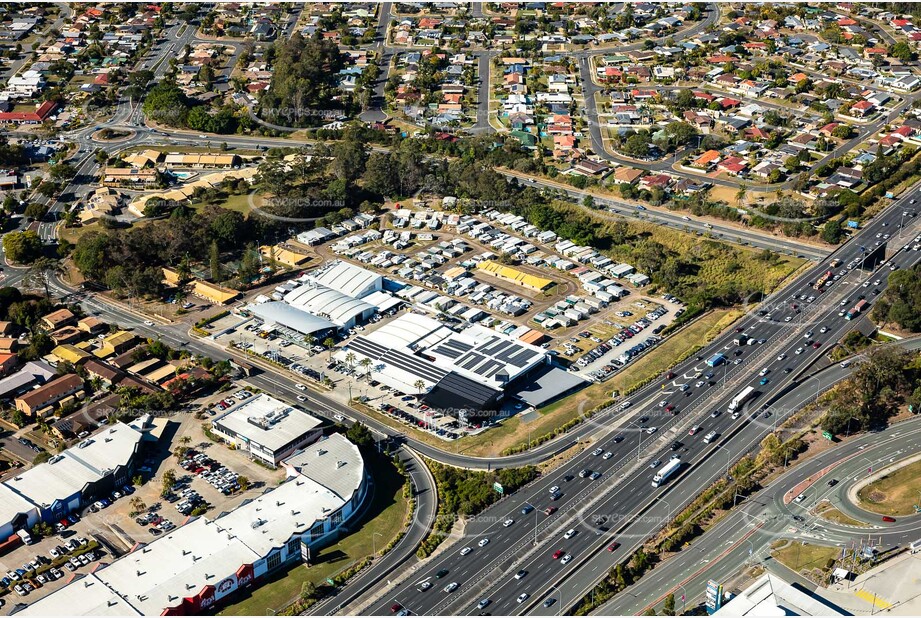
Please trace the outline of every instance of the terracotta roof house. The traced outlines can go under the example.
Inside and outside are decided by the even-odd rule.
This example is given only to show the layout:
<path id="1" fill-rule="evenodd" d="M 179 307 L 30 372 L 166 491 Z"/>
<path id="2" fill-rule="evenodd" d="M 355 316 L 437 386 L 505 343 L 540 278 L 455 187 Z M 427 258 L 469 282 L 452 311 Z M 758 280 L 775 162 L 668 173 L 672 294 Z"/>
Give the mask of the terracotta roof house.
<path id="1" fill-rule="evenodd" d="M 83 381 L 77 374 L 68 374 L 45 384 L 15 399 L 16 408 L 29 416 L 34 416 L 38 413 L 47 411 L 60 402 L 71 396 L 81 397 L 83 392 Z"/>

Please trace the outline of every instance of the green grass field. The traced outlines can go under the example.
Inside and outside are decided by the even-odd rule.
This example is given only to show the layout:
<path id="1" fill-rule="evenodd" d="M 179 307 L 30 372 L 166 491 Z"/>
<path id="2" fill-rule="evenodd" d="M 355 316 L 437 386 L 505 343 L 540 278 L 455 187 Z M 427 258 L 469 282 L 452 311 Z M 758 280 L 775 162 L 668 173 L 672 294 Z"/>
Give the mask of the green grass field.
<path id="1" fill-rule="evenodd" d="M 921 461 L 917 461 L 900 468 L 865 486 L 858 493 L 859 504 L 862 508 L 884 515 L 907 515 L 915 513 L 914 505 L 919 504 L 919 492 L 921 492 Z"/>
<path id="2" fill-rule="evenodd" d="M 783 547 L 779 547 L 786 541 L 778 541 L 773 544 L 779 546 L 771 551 L 774 558 L 795 572 L 817 568 L 824 569 L 829 559 L 836 559 L 841 553 L 840 548 L 796 542 L 791 542 Z"/>

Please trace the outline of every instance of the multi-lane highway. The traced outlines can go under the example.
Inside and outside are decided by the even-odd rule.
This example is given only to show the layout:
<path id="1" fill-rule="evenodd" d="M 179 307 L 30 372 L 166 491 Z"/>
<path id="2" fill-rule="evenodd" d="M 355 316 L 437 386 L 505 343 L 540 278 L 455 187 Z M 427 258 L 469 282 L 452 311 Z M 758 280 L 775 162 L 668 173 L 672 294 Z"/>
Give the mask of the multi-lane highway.
<path id="1" fill-rule="evenodd" d="M 867 471 L 907 457 L 921 451 L 921 421 L 912 419 L 879 432 L 856 437 L 792 468 L 705 534 L 696 540 L 692 549 L 678 553 L 629 588 L 629 594 L 620 594 L 596 611 L 603 615 L 640 615 L 649 607 L 658 605 L 670 591 L 678 597 L 684 593 L 686 607 L 693 607 L 704 595 L 706 583 L 710 578 L 723 582 L 736 576 L 746 563 L 765 562 L 769 543 L 778 538 L 792 538 L 812 543 L 842 546 L 853 544 L 855 538 L 870 535 L 882 546 L 903 545 L 921 538 L 921 527 L 918 516 L 900 518 L 894 523 L 884 524 L 880 517 L 852 507 L 845 496 L 854 484 L 867 476 Z M 857 528 L 824 520 L 811 513 L 813 505 L 825 499 L 866 526 Z M 783 498 L 805 479 L 816 476 L 823 470 L 827 473 L 806 491 L 807 499 L 801 503 L 789 503 Z M 830 488 L 825 479 L 839 481 Z M 916 350 L 921 342 L 915 340 L 911 346 Z"/>
<path id="2" fill-rule="evenodd" d="M 888 267 L 874 274 L 851 269 L 822 295 L 809 286 L 829 265 L 823 262 L 762 305 L 769 315 L 750 314 L 740 325 L 745 334 L 765 342 L 749 346 L 732 346 L 733 332 L 720 338 L 698 357 L 676 368 L 674 379 L 648 387 L 632 397 L 630 425 L 594 436 L 602 453 L 613 453 L 607 460 L 591 447 L 557 470 L 510 497 L 467 524 L 464 538 L 369 611 L 384 615 L 396 602 L 417 614 L 477 612 L 479 599 L 489 598 L 492 614 L 554 613 L 578 600 L 609 568 L 658 529 L 689 500 L 725 472 L 731 463 L 756 447 L 765 434 L 796 407 L 770 409 L 771 416 L 763 419 L 760 407 L 787 389 L 799 373 L 819 358 L 825 348 L 857 324 L 839 317 L 840 308 L 853 305 L 861 293 L 871 302 L 884 288 Z M 865 255 L 861 247 L 873 247 L 877 234 L 892 233 L 903 219 L 902 212 L 917 195 L 912 193 L 877 217 L 851 241 L 832 255 L 846 264 Z M 676 453 L 687 463 L 677 479 L 653 492 L 649 460 L 666 461 Z M 729 400 L 749 384 L 761 391 L 751 404 L 757 409 L 734 419 L 726 410 Z M 897 253 L 891 262 L 903 268 L 915 263 L 920 254 L 909 250 Z M 703 361 L 722 350 L 732 363 L 710 370 Z M 447 571 L 431 588 L 421 591 L 419 583 L 441 571 Z M 573 558 L 566 566 L 551 557 L 559 549 Z M 665 413 L 660 400 L 678 407 L 678 416 Z M 702 437 L 711 430 L 721 434 L 710 444 L 704 444 Z M 582 469 L 603 474 L 598 480 L 580 476 Z M 563 496 L 551 501 L 550 488 L 558 487 Z M 692 438 L 687 435 L 691 425 L 702 425 Z M 547 597 L 557 600 L 551 608 L 542 607 Z M 610 553 L 605 549 L 616 540 L 621 546 Z M 578 531 L 570 539 L 562 538 L 569 528 Z M 527 504 L 536 507 L 525 516 L 520 512 Z M 442 592 L 452 582 L 459 584 L 453 592 Z M 468 555 L 459 555 L 466 545 L 472 547 Z M 682 443 L 675 452 L 669 448 L 675 441 Z M 547 507 L 556 507 L 558 511 L 545 516 Z M 520 569 L 527 572 L 520 578 L 513 577 Z M 482 538 L 489 538 L 488 545 L 478 546 Z M 762 385 L 761 369 L 768 369 Z M 901 242 L 911 240 L 907 230 Z M 817 350 L 805 342 L 819 343 Z M 658 427 L 654 434 L 644 427 Z M 516 520 L 505 528 L 507 518 Z"/>

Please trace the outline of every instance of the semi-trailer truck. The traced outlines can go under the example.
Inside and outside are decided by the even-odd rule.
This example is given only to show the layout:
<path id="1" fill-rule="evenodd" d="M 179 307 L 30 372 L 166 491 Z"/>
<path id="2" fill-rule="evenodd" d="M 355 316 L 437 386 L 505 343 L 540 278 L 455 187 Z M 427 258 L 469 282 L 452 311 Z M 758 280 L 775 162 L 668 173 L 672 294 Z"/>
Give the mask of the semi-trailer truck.
<path id="1" fill-rule="evenodd" d="M 730 413 L 735 411 L 755 396 L 756 392 L 754 386 L 749 386 L 744 389 L 731 400 L 728 406 L 728 410 Z"/>
<path id="2" fill-rule="evenodd" d="M 665 466 L 656 473 L 652 481 L 652 487 L 657 488 L 660 486 L 679 470 L 682 464 L 682 462 L 678 456 L 673 456 Z"/>

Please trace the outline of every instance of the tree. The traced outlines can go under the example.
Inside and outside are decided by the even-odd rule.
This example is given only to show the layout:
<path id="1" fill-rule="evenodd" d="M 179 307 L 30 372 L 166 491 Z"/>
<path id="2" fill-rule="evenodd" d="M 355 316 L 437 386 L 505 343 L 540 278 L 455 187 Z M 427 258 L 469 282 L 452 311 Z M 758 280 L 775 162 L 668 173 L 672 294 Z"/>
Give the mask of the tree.
<path id="1" fill-rule="evenodd" d="M 668 616 L 675 616 L 675 597 L 673 593 L 670 593 L 665 597 L 663 605 L 662 614 Z"/>
<path id="2" fill-rule="evenodd" d="M 823 240 L 831 244 L 838 244 L 841 240 L 843 235 L 840 222 L 836 219 L 831 219 L 825 223 L 822 233 Z"/>
<path id="3" fill-rule="evenodd" d="M 358 363 L 365 371 L 366 379 L 369 379 L 371 371 L 370 370 L 373 363 L 370 358 L 365 357 Z"/>
<path id="4" fill-rule="evenodd" d="M 327 337 L 323 342 L 324 347 L 326 347 L 329 352 L 330 359 L 331 361 L 331 356 L 335 345 L 335 341 L 332 337 Z"/>
<path id="5" fill-rule="evenodd" d="M 36 232 L 32 230 L 26 230 L 21 232 L 9 232 L 3 238 L 3 248 L 8 260 L 19 263 L 30 263 L 37 259 L 40 255 L 42 250 L 42 241 Z"/>
<path id="6" fill-rule="evenodd" d="M 911 47 L 904 41 L 897 41 L 892 47 L 890 51 L 890 55 L 906 63 L 912 60 L 914 55 Z"/>
<path id="7" fill-rule="evenodd" d="M 174 470 L 170 469 L 165 471 L 162 478 L 162 485 L 161 496 L 164 496 L 170 493 L 175 485 L 176 481 L 176 474 Z"/>
<path id="8" fill-rule="evenodd" d="M 369 429 L 362 422 L 356 422 L 346 430 L 346 437 L 360 448 L 368 448 L 373 445 L 373 437 Z"/>
<path id="9" fill-rule="evenodd" d="M 222 272 L 222 267 L 220 259 L 220 254 L 216 240 L 211 242 L 209 253 L 209 256 L 211 276 L 212 280 L 217 283 L 223 280 Z"/>
<path id="10" fill-rule="evenodd" d="M 51 453 L 47 451 L 42 451 L 35 456 L 32 462 L 34 466 L 47 462 L 51 457 Z"/>
<path id="11" fill-rule="evenodd" d="M 425 388 L 425 382 L 420 379 L 414 382 L 414 387 L 417 391 L 417 397 L 421 397 Z"/>
<path id="12" fill-rule="evenodd" d="M 242 476 L 237 477 L 237 483 L 239 484 L 241 491 L 246 491 L 250 488 L 251 483 L 250 479 L 246 476 Z"/>
<path id="13" fill-rule="evenodd" d="M 64 269 L 60 262 L 52 258 L 42 256 L 38 258 L 32 263 L 26 276 L 28 281 L 33 284 L 37 284 L 43 286 L 45 297 L 50 300 L 49 278 L 50 279 L 63 273 Z"/>
<path id="14" fill-rule="evenodd" d="M 622 148 L 625 154 L 637 158 L 644 158 L 648 156 L 650 152 L 650 145 L 646 138 L 639 134 L 633 134 L 624 141 Z"/>

